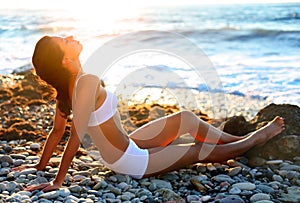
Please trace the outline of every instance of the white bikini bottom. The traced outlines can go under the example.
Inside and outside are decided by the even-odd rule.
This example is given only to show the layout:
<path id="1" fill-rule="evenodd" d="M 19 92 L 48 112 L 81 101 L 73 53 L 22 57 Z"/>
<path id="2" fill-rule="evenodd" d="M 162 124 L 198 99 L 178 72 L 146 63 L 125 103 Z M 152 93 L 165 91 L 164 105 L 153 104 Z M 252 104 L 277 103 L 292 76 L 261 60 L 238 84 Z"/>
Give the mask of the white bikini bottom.
<path id="1" fill-rule="evenodd" d="M 129 138 L 129 144 L 126 150 L 122 156 L 118 160 L 111 164 L 105 162 L 102 158 L 102 162 L 106 165 L 105 166 L 117 173 L 130 175 L 132 177 L 137 179 L 141 179 L 145 173 L 148 165 L 149 159 L 149 153 L 147 149 L 143 149 L 139 148 L 133 140 Z"/>

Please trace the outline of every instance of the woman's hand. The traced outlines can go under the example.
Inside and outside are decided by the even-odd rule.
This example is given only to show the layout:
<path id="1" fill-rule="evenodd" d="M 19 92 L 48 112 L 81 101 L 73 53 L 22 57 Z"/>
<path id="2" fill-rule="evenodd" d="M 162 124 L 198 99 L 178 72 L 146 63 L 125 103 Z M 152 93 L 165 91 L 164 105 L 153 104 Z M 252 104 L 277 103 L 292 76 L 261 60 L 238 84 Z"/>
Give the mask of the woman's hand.
<path id="1" fill-rule="evenodd" d="M 16 167 L 12 168 L 12 171 L 18 171 L 19 172 L 24 170 L 28 168 L 36 168 L 38 170 L 43 170 L 41 169 L 40 169 L 39 164 L 25 164 L 27 165 L 23 165 Z"/>
<path id="2" fill-rule="evenodd" d="M 50 183 L 43 183 L 39 185 L 35 185 L 29 186 L 23 190 L 27 191 L 42 190 L 40 191 L 46 192 L 56 190 L 60 188 L 61 186 L 62 185 L 52 182 L 48 182 Z"/>

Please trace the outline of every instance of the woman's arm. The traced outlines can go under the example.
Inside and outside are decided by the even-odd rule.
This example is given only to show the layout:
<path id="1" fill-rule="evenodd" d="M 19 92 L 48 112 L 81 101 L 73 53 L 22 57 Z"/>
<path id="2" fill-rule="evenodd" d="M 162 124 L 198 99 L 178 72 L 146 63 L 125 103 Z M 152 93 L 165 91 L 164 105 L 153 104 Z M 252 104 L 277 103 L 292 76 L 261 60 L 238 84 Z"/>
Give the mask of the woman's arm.
<path id="1" fill-rule="evenodd" d="M 77 134 L 74 125 L 72 123 L 71 134 L 69 138 L 68 143 L 64 151 L 63 157 L 62 157 L 58 172 L 55 179 L 50 183 L 47 186 L 47 183 L 43 189 L 44 192 L 53 190 L 57 189 L 61 187 L 64 181 L 65 176 L 70 166 L 74 156 L 75 156 L 80 144 L 79 136 Z"/>
<path id="2" fill-rule="evenodd" d="M 31 168 L 33 167 L 37 169 L 38 170 L 43 170 L 47 165 L 50 159 L 53 154 L 54 150 L 58 144 L 62 137 L 64 133 L 67 121 L 67 119 L 63 118 L 61 114 L 61 111 L 56 106 L 56 111 L 54 119 L 54 124 L 52 128 L 52 129 L 47 137 L 39 163 L 32 165 L 34 164 L 24 165 L 20 166 L 13 169 L 15 171 L 20 171 L 27 168 Z"/>
<path id="3" fill-rule="evenodd" d="M 66 174 L 71 163 L 73 159 L 73 158 L 78 150 L 80 142 L 79 138 L 74 127 L 74 125 L 72 125 L 71 132 L 71 134 L 69 138 L 68 143 L 64 151 L 64 153 L 60 163 L 59 170 L 57 174 L 55 179 L 51 182 L 49 183 L 45 183 L 38 185 L 37 185 L 30 186 L 24 189 L 27 191 L 42 190 L 45 192 L 58 189 L 60 188 L 64 180 Z"/>
<path id="4" fill-rule="evenodd" d="M 58 108 L 57 106 L 56 108 L 56 112 L 54 121 L 54 125 L 47 138 L 43 151 L 41 158 L 39 162 L 36 167 L 39 170 L 43 170 L 47 165 L 50 159 L 53 154 L 54 150 L 60 141 L 64 133 L 67 121 L 67 119 L 63 117 L 62 118 L 61 112 Z"/>
<path id="5" fill-rule="evenodd" d="M 29 187 L 25 190 L 32 191 L 38 189 L 42 189 L 44 192 L 57 189 L 61 186 L 64 180 L 66 174 L 77 151 L 79 147 L 81 138 L 84 136 L 87 129 L 90 114 L 95 108 L 95 100 L 98 88 L 100 81 L 97 77 L 93 76 L 84 76 L 78 83 L 76 88 L 74 92 L 76 91 L 76 98 L 73 98 L 73 120 L 71 130 L 71 134 L 64 152 L 59 169 L 58 173 L 55 178 L 52 182 L 36 186 Z"/>

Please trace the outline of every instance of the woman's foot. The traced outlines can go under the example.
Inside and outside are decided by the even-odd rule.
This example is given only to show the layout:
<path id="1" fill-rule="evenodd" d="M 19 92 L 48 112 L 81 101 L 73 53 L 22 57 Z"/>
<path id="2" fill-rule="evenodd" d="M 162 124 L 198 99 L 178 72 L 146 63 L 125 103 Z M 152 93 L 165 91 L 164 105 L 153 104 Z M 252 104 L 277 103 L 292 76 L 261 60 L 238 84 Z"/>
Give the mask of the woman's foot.
<path id="1" fill-rule="evenodd" d="M 249 137 L 251 137 L 255 138 L 255 141 L 258 146 L 261 146 L 265 144 L 266 142 L 282 132 L 284 129 L 284 119 L 281 117 L 277 116 L 270 122 L 265 126 L 249 134 Z"/>

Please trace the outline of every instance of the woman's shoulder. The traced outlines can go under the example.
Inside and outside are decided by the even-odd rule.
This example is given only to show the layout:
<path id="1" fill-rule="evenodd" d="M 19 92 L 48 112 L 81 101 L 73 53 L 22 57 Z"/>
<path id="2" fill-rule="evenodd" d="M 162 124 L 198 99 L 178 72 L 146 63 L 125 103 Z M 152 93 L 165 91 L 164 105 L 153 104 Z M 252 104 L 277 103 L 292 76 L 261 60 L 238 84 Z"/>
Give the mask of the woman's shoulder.
<path id="1" fill-rule="evenodd" d="M 87 73 L 83 73 L 79 75 L 78 74 L 75 87 L 78 89 L 78 88 L 83 87 L 88 87 L 95 86 L 102 83 L 101 82 L 101 81 L 99 77 L 95 75 Z"/>
<path id="2" fill-rule="evenodd" d="M 82 73 L 78 75 L 76 80 L 76 84 L 78 84 L 79 82 L 83 83 L 81 82 L 100 82 L 100 78 L 96 75 L 88 73 Z"/>
<path id="3" fill-rule="evenodd" d="M 100 80 L 98 76 L 90 73 L 80 73 L 79 75 L 78 73 L 77 80 L 77 81 L 81 79 L 81 78 L 90 79 L 96 79 Z"/>
<path id="4" fill-rule="evenodd" d="M 105 87 L 106 86 L 103 80 L 96 75 L 89 73 L 82 72 L 78 74 L 76 80 L 76 85 L 80 79 L 81 81 L 81 78 L 85 78 L 85 80 L 93 79 L 93 80 L 101 83 L 99 84 L 103 87 Z"/>

